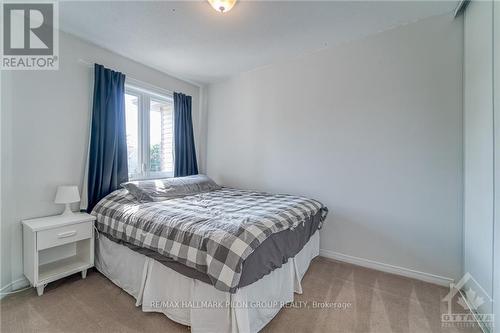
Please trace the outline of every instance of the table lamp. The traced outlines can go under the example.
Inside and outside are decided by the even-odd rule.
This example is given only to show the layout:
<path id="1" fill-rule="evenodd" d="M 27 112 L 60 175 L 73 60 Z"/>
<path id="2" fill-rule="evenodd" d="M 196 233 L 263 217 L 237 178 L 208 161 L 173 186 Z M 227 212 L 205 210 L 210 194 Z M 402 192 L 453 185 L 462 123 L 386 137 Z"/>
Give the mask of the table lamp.
<path id="1" fill-rule="evenodd" d="M 65 204 L 65 211 L 60 215 L 70 215 L 74 214 L 71 209 L 70 206 L 71 203 L 78 202 L 80 201 L 80 197 L 79 192 L 77 186 L 71 185 L 73 186 L 58 186 L 56 196 L 54 202 L 57 204 Z"/>

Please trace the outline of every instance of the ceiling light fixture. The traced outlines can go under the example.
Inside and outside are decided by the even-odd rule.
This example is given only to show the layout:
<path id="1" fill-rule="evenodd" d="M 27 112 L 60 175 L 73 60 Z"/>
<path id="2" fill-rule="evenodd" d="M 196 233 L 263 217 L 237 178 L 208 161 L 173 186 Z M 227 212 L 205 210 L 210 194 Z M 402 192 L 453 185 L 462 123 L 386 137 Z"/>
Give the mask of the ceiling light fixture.
<path id="1" fill-rule="evenodd" d="M 236 2 L 236 0 L 208 0 L 208 1 L 213 8 L 217 11 L 221 13 L 225 13 L 231 10 L 235 4 Z"/>

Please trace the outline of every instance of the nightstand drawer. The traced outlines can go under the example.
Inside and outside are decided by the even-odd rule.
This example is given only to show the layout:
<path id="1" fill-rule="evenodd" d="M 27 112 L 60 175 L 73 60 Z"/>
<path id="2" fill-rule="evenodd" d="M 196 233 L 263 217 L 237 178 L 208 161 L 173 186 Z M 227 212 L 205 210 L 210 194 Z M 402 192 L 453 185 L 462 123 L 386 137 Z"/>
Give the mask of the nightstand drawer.
<path id="1" fill-rule="evenodd" d="M 84 222 L 52 229 L 40 231 L 37 234 L 37 249 L 40 250 L 69 243 L 84 239 L 91 238 L 92 236 L 92 230 L 93 222 Z"/>

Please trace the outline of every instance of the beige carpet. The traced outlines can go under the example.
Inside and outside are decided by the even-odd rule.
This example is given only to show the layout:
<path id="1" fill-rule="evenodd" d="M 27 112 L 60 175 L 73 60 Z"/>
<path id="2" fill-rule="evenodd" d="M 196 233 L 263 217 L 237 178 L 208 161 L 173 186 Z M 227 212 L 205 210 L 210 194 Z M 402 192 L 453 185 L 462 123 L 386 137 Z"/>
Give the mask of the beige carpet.
<path id="1" fill-rule="evenodd" d="M 442 327 L 441 315 L 447 308 L 441 300 L 449 291 L 445 288 L 410 279 L 333 261 L 323 258 L 317 258 L 313 262 L 303 281 L 304 295 L 297 295 L 294 303 L 280 312 L 263 331 L 268 332 L 448 332 L 480 332 L 479 328 Z M 90 271 L 87 278 L 83 281 L 78 274 L 48 285 L 43 296 L 38 297 L 33 289 L 8 296 L 1 301 L 1 332 L 190 332 L 187 327 L 177 324 L 161 314 L 143 312 L 134 306 L 134 299 L 96 271 Z M 316 308 L 314 302 L 320 304 L 331 306 L 328 308 Z M 345 307 L 335 309 L 335 304 Z"/>

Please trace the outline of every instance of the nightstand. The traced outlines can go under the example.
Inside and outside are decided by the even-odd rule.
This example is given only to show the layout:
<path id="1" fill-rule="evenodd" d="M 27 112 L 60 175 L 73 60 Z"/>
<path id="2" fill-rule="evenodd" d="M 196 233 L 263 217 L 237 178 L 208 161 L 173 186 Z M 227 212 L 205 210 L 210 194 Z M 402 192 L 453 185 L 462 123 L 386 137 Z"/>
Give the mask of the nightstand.
<path id="1" fill-rule="evenodd" d="M 43 294 L 44 287 L 49 283 L 74 273 L 81 272 L 82 278 L 86 277 L 87 269 L 94 266 L 94 226 L 95 217 L 85 213 L 76 213 L 72 214 L 52 216 L 26 220 L 22 221 L 23 229 L 23 242 L 24 274 L 36 289 L 39 296 Z"/>

